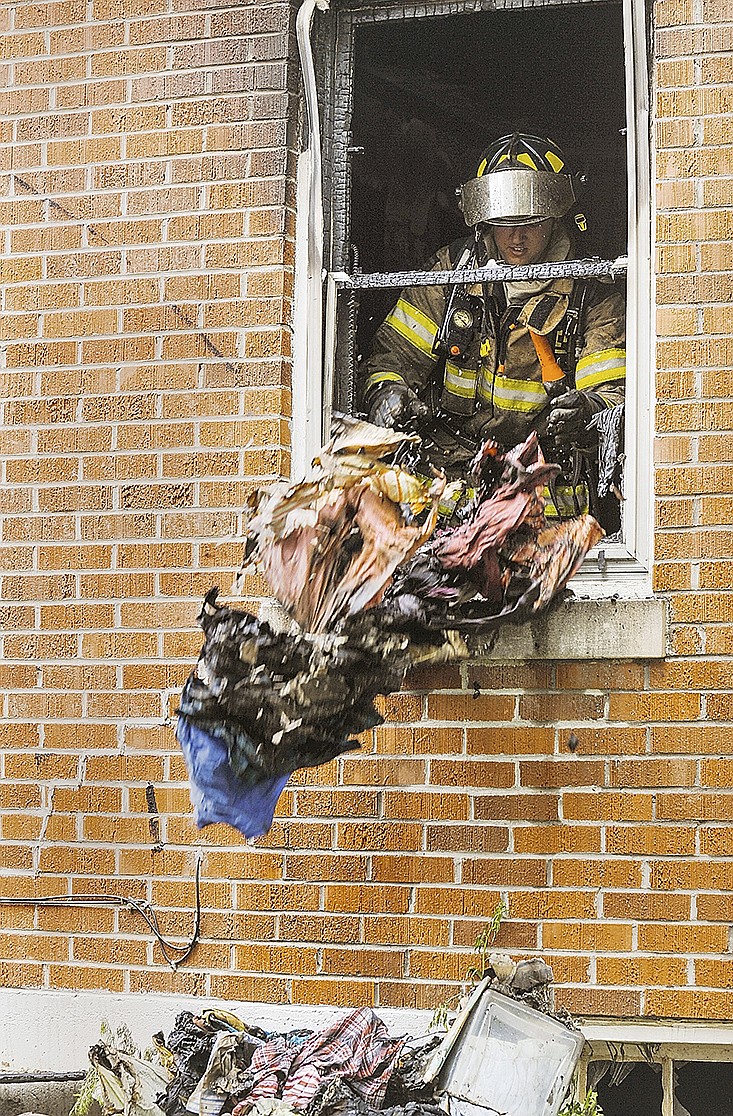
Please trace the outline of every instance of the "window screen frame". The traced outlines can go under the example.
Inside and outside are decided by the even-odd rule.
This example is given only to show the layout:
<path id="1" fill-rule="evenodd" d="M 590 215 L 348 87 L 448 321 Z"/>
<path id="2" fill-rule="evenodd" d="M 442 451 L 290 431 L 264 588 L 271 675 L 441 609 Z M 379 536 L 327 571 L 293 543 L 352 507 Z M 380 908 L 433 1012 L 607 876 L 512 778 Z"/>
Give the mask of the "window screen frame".
<path id="1" fill-rule="evenodd" d="M 651 151 L 648 60 L 649 22 L 645 3 L 620 0 L 623 23 L 626 109 L 627 213 L 627 364 L 625 492 L 622 543 L 600 543 L 591 553 L 572 584 L 585 596 L 649 596 L 653 547 L 653 434 L 654 367 L 652 231 Z M 350 269 L 349 242 L 352 143 L 351 126 L 354 91 L 355 39 L 359 26 L 385 20 L 400 21 L 530 8 L 602 5 L 608 0 L 389 0 L 332 0 L 332 12 L 319 26 L 316 43 L 323 112 L 324 159 L 325 299 L 324 370 L 322 386 L 323 426 L 310 450 L 317 452 L 321 434 L 329 431 L 336 367 L 336 348 L 347 343 L 347 300 L 342 288 Z"/>

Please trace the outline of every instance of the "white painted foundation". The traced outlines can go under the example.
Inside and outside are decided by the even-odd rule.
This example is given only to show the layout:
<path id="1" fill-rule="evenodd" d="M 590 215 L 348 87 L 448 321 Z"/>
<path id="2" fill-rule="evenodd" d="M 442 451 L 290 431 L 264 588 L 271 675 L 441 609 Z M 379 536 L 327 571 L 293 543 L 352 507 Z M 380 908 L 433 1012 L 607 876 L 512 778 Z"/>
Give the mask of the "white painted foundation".
<path id="1" fill-rule="evenodd" d="M 152 1034 L 161 1030 L 167 1035 L 180 1011 L 187 1010 L 195 1012 L 219 1006 L 237 1015 L 243 1022 L 257 1025 L 266 1030 L 285 1031 L 300 1027 L 318 1030 L 345 1012 L 343 1008 L 247 1003 L 185 996 L 143 993 L 132 994 L 0 989 L 0 1074 L 11 1072 L 69 1072 L 87 1069 L 88 1050 L 99 1039 L 101 1023 L 105 1020 L 113 1029 L 124 1021 L 141 1049 L 150 1046 Z M 389 1009 L 375 1009 L 391 1034 L 421 1035 L 429 1030 L 432 1012 Z"/>

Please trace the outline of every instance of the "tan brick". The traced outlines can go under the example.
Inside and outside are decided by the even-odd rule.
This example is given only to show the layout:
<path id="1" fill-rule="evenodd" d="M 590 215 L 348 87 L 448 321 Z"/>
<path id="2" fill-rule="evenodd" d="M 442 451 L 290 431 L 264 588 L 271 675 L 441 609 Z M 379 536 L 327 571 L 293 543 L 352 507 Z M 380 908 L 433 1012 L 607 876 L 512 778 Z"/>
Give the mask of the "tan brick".
<path id="1" fill-rule="evenodd" d="M 670 926 L 666 925 L 662 926 L 650 923 L 639 925 L 639 950 L 670 954 L 724 953 L 727 949 L 727 929 L 723 926 L 681 925 Z"/>
<path id="2" fill-rule="evenodd" d="M 525 695 L 520 698 L 519 709 L 520 719 L 539 722 L 573 722 L 597 719 L 603 715 L 603 700 L 601 695 L 564 693 L 560 694 Z"/>
<path id="3" fill-rule="evenodd" d="M 285 914 L 280 917 L 280 936 L 283 941 L 294 942 L 310 942 L 351 945 L 359 939 L 359 918 L 352 916 L 338 915 L 323 915 L 307 914 L 301 915 Z"/>
<path id="4" fill-rule="evenodd" d="M 409 954 L 409 975 L 416 980 L 423 980 L 462 981 L 469 967 L 471 959 L 469 955 L 462 953 L 436 952 L 432 951 L 412 950 Z M 391 975 L 401 976 L 401 973 Z"/>
<path id="5" fill-rule="evenodd" d="M 354 851 L 416 851 L 422 847 L 422 825 L 399 822 L 380 823 L 355 821 L 353 822 L 339 822 L 337 826 L 337 848 Z"/>
<path id="6" fill-rule="evenodd" d="M 620 694 L 610 695 L 609 715 L 612 720 L 643 721 L 681 721 L 694 720 L 699 716 L 701 705 L 700 694 L 675 693 L 657 694 L 653 693 L 635 694 Z"/>
<path id="7" fill-rule="evenodd" d="M 694 854 L 695 842 L 695 829 L 691 826 L 648 826 L 644 827 L 627 825 L 629 826 L 608 826 L 606 832 L 606 851 L 614 855 L 630 855 L 647 856 L 664 855 L 687 856 Z"/>
<path id="8" fill-rule="evenodd" d="M 395 886 L 387 887 L 381 886 L 336 884 L 325 887 L 324 906 L 325 911 L 345 913 L 386 914 L 406 914 L 410 904 L 410 888 Z"/>
<path id="9" fill-rule="evenodd" d="M 207 978 L 206 974 L 180 970 L 175 972 L 168 971 L 132 970 L 129 974 L 130 992 L 154 992 L 181 995 L 204 996 L 206 992 L 206 986 Z"/>
<path id="10" fill-rule="evenodd" d="M 641 863 L 637 860 L 608 859 L 604 860 L 587 857 L 583 859 L 561 858 L 555 857 L 552 862 L 552 881 L 555 886 L 564 887 L 625 888 L 630 889 L 641 887 Z"/>
<path id="11" fill-rule="evenodd" d="M 643 684 L 644 672 L 642 664 L 634 662 L 611 661 L 603 662 L 583 661 L 585 662 L 562 662 L 557 665 L 557 684 L 560 689 L 601 690 L 629 688 L 641 688 Z"/>
<path id="12" fill-rule="evenodd" d="M 605 893 L 603 897 L 603 916 L 612 919 L 632 919 L 636 921 L 660 921 L 666 923 L 683 922 L 690 919 L 690 896 L 682 895 L 628 892 Z"/>
<path id="13" fill-rule="evenodd" d="M 393 978 L 402 976 L 406 970 L 406 952 L 391 949 L 383 950 L 356 948 L 354 949 L 326 949 L 322 950 L 321 972 L 326 975 L 332 975 L 344 977 Z"/>
<path id="14" fill-rule="evenodd" d="M 700 830 L 700 852 L 702 856 L 723 857 L 729 856 L 733 850 L 733 829 L 728 825 L 721 826 L 709 825 Z"/>
<path id="15" fill-rule="evenodd" d="M 538 940 L 538 924 L 534 922 L 522 922 L 506 919 L 502 922 L 494 943 L 497 948 L 512 950 L 533 950 L 537 948 Z M 484 935 L 487 929 L 486 921 L 455 919 L 453 926 L 453 941 L 455 946 L 460 947 L 467 946 L 475 950 L 478 948 L 477 939 L 480 935 Z"/>
<path id="16" fill-rule="evenodd" d="M 380 883 L 429 884 L 455 883 L 455 868 L 453 859 L 449 856 L 430 855 L 422 854 L 416 858 L 409 858 L 398 855 L 378 855 L 371 856 L 371 881 Z"/>
<path id="17" fill-rule="evenodd" d="M 78 936 L 73 939 L 73 956 L 75 960 L 114 965 L 144 965 L 147 960 L 147 944 L 143 941 L 137 941 L 129 939 L 122 940 L 118 937 L 114 938 L 106 938 L 93 935 L 88 936 Z"/>
<path id="18" fill-rule="evenodd" d="M 723 922 L 728 923 L 730 919 L 730 897 L 726 894 L 699 894 L 696 899 L 696 905 L 697 915 L 700 920 L 707 922 Z"/>
<path id="19" fill-rule="evenodd" d="M 310 949 L 285 946 L 239 945 L 234 948 L 235 967 L 239 972 L 256 974 L 269 973 L 276 975 L 314 975 L 317 971 L 317 954 L 315 949 Z"/>
<path id="20" fill-rule="evenodd" d="M 632 927 L 630 923 L 571 923 L 558 921 L 543 923 L 543 944 L 546 948 L 587 952 L 620 952 L 627 953 L 631 950 L 632 934 Z"/>
<path id="21" fill-rule="evenodd" d="M 531 887 L 543 887 L 547 884 L 548 869 L 545 859 L 528 857 L 514 858 L 498 858 L 493 857 L 485 859 L 463 860 L 461 875 L 461 883 L 496 887 L 520 886 Z"/>
<path id="22" fill-rule="evenodd" d="M 292 983 L 292 1003 L 336 1005 L 340 1007 L 359 1006 L 371 1006 L 375 1004 L 375 986 L 373 982 L 360 980 L 349 982 L 321 978 L 311 979 L 294 979 Z"/>
<path id="23" fill-rule="evenodd" d="M 423 760 L 390 758 L 355 758 L 344 760 L 342 778 L 345 785 L 352 786 L 423 786 L 426 780 L 426 765 Z"/>
<path id="24" fill-rule="evenodd" d="M 689 760 L 655 760 L 644 757 L 637 760 L 612 759 L 609 768 L 609 784 L 613 786 L 642 788 L 671 787 L 692 787 L 696 780 L 696 762 Z"/>
<path id="25" fill-rule="evenodd" d="M 593 919 L 595 915 L 595 894 L 589 891 L 560 891 L 552 889 L 529 892 L 516 891 L 510 892 L 509 903 L 510 914 L 516 918 L 545 920 L 546 919 Z"/>
<path id="26" fill-rule="evenodd" d="M 482 694 L 477 697 L 470 693 L 454 694 L 428 694 L 427 703 L 427 716 L 429 720 L 448 721 L 501 721 L 512 720 L 514 713 L 514 698 Z"/>
<path id="27" fill-rule="evenodd" d="M 369 945 L 390 946 L 419 946 L 444 947 L 449 944 L 450 927 L 448 921 L 442 918 L 390 917 L 372 916 L 364 919 L 364 942 Z"/>
<path id="28" fill-rule="evenodd" d="M 496 760 L 458 759 L 433 759 L 430 764 L 430 784 L 437 785 L 467 788 L 476 788 L 511 787 L 515 781 L 515 770 L 512 764 Z"/>
<path id="29" fill-rule="evenodd" d="M 514 846 L 517 853 L 532 853 L 536 855 L 548 855 L 565 852 L 580 853 L 598 853 L 601 849 L 601 829 L 592 825 L 572 826 L 540 824 L 542 825 L 516 826 L 514 830 Z"/>
<path id="30" fill-rule="evenodd" d="M 383 796 L 382 812 L 384 818 L 390 818 L 412 820 L 421 820 L 428 817 L 437 820 L 465 820 L 469 819 L 470 800 L 468 795 L 420 792 L 403 792 L 387 790 Z"/>
<path id="31" fill-rule="evenodd" d="M 627 790 L 621 793 L 594 792 L 590 793 L 573 793 L 565 792 L 562 797 L 563 816 L 566 820 L 595 821 L 648 821 L 652 819 L 653 807 L 652 795 L 633 793 Z"/>
<path id="32" fill-rule="evenodd" d="M 491 821 L 556 821 L 559 815 L 559 795 L 537 793 L 533 794 L 520 794 L 516 793 L 487 794 L 473 797 L 473 815 L 476 820 Z M 428 813 L 427 816 L 434 817 L 434 813 Z"/>
<path id="33" fill-rule="evenodd" d="M 522 726 L 507 728 L 467 728 L 466 733 L 466 751 L 471 755 L 486 755 L 501 754 L 514 756 L 518 754 L 533 755 L 545 755 L 553 753 L 555 732 L 550 728 Z M 455 751 L 462 751 L 459 746 Z"/>
<path id="34" fill-rule="evenodd" d="M 577 753 L 567 753 L 567 755 L 547 761 L 521 761 L 520 766 L 520 779 L 523 787 L 537 787 L 542 789 L 568 787 L 601 786 L 604 781 L 604 767 L 601 761 L 580 759 Z"/>

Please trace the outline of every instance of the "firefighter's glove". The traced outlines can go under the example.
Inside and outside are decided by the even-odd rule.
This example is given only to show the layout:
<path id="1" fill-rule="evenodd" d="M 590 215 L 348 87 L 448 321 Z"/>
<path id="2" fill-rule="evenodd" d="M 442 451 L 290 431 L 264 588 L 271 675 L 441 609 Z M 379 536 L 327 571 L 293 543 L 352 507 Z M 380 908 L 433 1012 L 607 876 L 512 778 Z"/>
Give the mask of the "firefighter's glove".
<path id="1" fill-rule="evenodd" d="M 374 392 L 369 403 L 368 421 L 374 425 L 394 429 L 401 429 L 408 425 L 411 419 L 425 419 L 429 413 L 429 407 L 420 400 L 416 393 L 404 383 L 390 382 Z"/>
<path id="2" fill-rule="evenodd" d="M 598 408 L 586 394 L 574 388 L 557 397 L 552 404 L 552 409 L 547 420 L 547 433 L 557 444 L 562 445 L 581 440 L 585 440 L 588 423 Z"/>

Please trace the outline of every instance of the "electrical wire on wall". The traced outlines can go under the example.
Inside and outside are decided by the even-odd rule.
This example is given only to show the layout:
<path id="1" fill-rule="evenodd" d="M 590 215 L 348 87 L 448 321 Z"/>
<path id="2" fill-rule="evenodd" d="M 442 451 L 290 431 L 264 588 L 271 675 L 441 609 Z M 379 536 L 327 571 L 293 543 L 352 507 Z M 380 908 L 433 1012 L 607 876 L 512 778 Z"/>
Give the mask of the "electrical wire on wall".
<path id="1" fill-rule="evenodd" d="M 201 911 L 200 880 L 202 857 L 198 854 L 194 878 L 195 892 L 195 904 L 194 923 L 190 940 L 181 946 L 165 938 L 160 928 L 155 910 L 149 902 L 114 894 L 60 895 L 32 898 L 0 897 L 0 905 L 51 906 L 83 907 L 90 906 L 107 906 L 128 908 L 138 913 L 148 926 L 157 942 L 165 960 L 172 970 L 176 970 L 188 960 L 197 945 L 200 935 Z"/>

